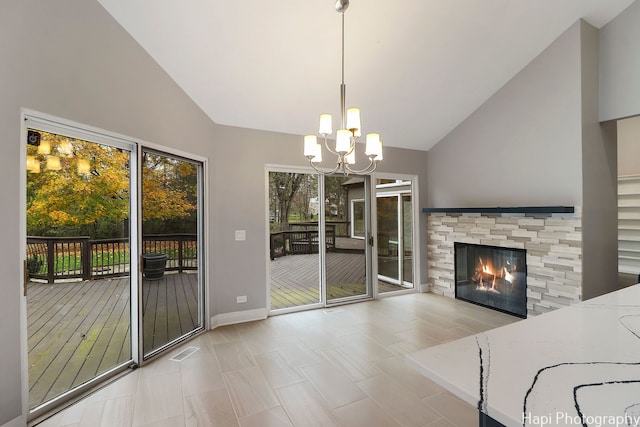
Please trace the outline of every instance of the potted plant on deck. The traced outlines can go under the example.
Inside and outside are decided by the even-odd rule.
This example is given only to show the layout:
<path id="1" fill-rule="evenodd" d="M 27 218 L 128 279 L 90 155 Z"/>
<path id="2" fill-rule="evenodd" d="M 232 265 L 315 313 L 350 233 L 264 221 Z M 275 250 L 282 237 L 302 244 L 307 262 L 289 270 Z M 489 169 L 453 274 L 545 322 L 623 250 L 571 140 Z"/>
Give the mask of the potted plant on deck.
<path id="1" fill-rule="evenodd" d="M 145 279 L 150 280 L 159 280 L 163 278 L 166 267 L 167 258 L 166 254 L 162 253 L 144 253 L 143 256 L 143 275 Z"/>

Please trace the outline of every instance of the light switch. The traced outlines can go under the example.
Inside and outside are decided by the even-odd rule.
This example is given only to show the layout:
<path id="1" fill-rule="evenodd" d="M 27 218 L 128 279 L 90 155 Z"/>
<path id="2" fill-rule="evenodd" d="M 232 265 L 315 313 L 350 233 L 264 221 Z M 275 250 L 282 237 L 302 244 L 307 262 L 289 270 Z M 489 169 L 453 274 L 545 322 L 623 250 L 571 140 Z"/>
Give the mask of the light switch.
<path id="1" fill-rule="evenodd" d="M 246 239 L 246 230 L 235 230 L 235 240 L 238 241 L 245 241 Z"/>

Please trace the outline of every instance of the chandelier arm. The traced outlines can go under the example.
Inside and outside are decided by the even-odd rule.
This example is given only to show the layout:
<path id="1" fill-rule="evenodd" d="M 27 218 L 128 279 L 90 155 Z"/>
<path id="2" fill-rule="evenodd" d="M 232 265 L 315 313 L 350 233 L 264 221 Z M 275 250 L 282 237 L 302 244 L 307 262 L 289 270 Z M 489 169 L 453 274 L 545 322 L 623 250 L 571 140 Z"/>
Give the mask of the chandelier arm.
<path id="1" fill-rule="evenodd" d="M 330 148 L 327 137 L 325 135 L 324 139 L 324 143 L 325 147 L 331 154 L 339 156 L 339 153 Z"/>
<path id="2" fill-rule="evenodd" d="M 341 165 L 339 162 L 334 169 L 330 170 L 323 169 L 316 167 L 314 163 L 309 158 L 309 162 L 312 168 L 321 175 L 331 175 L 335 173 L 340 169 Z"/>
<path id="3" fill-rule="evenodd" d="M 370 157 L 369 160 L 369 165 L 363 169 L 359 170 L 352 169 L 352 168 L 345 164 L 345 168 L 349 171 L 349 173 L 358 175 L 359 174 L 369 174 L 373 172 L 377 167 L 377 165 L 378 161 L 374 161 L 372 157 Z"/>

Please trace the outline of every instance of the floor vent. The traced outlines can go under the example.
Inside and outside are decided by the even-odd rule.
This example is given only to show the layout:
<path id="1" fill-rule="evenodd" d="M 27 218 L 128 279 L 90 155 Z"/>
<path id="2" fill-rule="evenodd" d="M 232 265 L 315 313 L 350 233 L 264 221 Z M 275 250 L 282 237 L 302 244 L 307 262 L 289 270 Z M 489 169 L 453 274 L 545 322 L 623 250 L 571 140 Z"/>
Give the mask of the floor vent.
<path id="1" fill-rule="evenodd" d="M 322 311 L 326 314 L 330 314 L 342 312 L 345 310 L 341 308 L 337 308 L 333 309 L 327 309 Z"/>
<path id="2" fill-rule="evenodd" d="M 190 346 L 180 352 L 172 357 L 170 360 L 175 361 L 181 362 L 182 361 L 200 349 L 198 347 Z"/>

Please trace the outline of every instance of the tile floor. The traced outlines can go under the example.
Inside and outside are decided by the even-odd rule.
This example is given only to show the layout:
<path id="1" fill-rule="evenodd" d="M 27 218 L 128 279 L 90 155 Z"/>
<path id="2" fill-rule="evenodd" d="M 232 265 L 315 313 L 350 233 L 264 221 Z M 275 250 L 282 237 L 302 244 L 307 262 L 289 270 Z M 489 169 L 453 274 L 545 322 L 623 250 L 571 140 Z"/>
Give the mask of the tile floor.
<path id="1" fill-rule="evenodd" d="M 514 317 L 434 294 L 411 294 L 323 310 L 317 310 L 272 317 L 267 320 L 221 327 L 203 334 L 144 367 L 133 372 L 41 423 L 41 427 L 68 426 L 261 426 L 454 426 L 465 427 L 477 425 L 476 410 L 406 366 L 403 358 L 407 353 L 517 321 Z M 181 362 L 168 360 L 186 346 L 198 346 L 199 350 Z"/>

